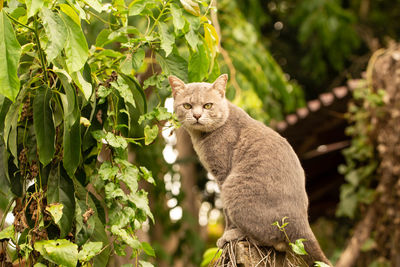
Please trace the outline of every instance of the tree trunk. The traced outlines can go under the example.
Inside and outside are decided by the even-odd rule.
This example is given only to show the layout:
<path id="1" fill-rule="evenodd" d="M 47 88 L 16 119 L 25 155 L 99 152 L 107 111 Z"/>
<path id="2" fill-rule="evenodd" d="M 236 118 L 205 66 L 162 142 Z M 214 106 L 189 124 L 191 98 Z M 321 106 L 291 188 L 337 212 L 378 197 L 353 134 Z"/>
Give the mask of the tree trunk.
<path id="1" fill-rule="evenodd" d="M 365 266 L 369 265 L 373 261 L 377 261 L 392 266 L 400 266 L 400 148 L 400 45 L 392 45 L 390 48 L 378 55 L 373 67 L 371 75 L 373 88 L 375 90 L 383 89 L 385 91 L 384 106 L 377 109 L 371 120 L 376 131 L 375 133 L 378 153 L 380 158 L 380 164 L 378 168 L 379 179 L 379 183 L 376 190 L 377 195 L 374 202 L 370 206 L 366 216 L 358 225 L 347 247 L 337 263 L 336 267 Z M 368 252 L 364 257 L 359 257 L 361 248 L 365 241 L 370 237 L 374 239 L 375 243 L 373 250 Z"/>

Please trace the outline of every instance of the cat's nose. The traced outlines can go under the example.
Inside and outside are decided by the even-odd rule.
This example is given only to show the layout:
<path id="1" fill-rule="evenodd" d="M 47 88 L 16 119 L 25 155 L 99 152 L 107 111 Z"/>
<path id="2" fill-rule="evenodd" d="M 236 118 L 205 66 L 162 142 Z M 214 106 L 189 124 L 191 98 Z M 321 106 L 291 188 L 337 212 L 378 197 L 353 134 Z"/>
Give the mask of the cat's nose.
<path id="1" fill-rule="evenodd" d="M 201 116 L 201 114 L 193 114 L 193 117 L 196 118 L 197 121 Z"/>

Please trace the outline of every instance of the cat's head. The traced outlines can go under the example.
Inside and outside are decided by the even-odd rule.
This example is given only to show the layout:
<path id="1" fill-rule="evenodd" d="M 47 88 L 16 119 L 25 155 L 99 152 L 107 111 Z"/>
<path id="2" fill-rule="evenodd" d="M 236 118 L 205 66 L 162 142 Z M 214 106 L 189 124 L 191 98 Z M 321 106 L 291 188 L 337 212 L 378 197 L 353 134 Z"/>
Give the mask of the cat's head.
<path id="1" fill-rule="evenodd" d="M 174 100 L 174 110 L 179 120 L 186 129 L 191 130 L 196 130 L 204 132 L 210 132 L 222 126 L 226 121 L 229 114 L 228 102 L 225 97 L 225 91 L 228 78 L 228 74 L 224 74 L 216 79 L 214 83 L 192 83 L 186 84 L 178 78 L 174 76 L 169 76 L 169 82 L 171 86 Z"/>

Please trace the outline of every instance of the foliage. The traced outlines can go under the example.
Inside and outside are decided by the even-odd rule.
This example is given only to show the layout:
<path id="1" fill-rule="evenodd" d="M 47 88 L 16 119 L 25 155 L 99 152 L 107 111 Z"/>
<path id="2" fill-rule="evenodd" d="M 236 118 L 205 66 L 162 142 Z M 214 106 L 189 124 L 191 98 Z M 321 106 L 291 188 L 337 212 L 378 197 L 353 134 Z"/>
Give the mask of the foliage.
<path id="1" fill-rule="evenodd" d="M 379 161 L 375 147 L 373 135 L 375 130 L 371 121 L 373 114 L 377 114 L 379 106 L 383 106 L 383 101 L 384 91 L 380 90 L 375 93 L 366 81 L 361 81 L 358 88 L 353 92 L 354 102 L 350 104 L 347 115 L 350 125 L 346 130 L 346 134 L 352 137 L 350 147 L 343 150 L 346 163 L 339 166 L 339 172 L 345 176 L 346 183 L 341 186 L 340 201 L 337 211 L 337 216 L 345 216 L 353 219 L 357 215 L 356 211 L 361 203 L 370 204 L 374 198 L 374 184 L 377 180 L 376 173 Z"/>
<path id="2" fill-rule="evenodd" d="M 202 260 L 200 267 L 209 266 L 216 262 L 221 255 L 223 251 L 218 248 L 214 247 L 206 250 L 203 255 L 203 262 Z"/>
<path id="3" fill-rule="evenodd" d="M 105 266 L 111 254 L 125 255 L 127 247 L 136 259 L 142 251 L 153 258 L 156 254 L 149 244 L 138 240 L 136 233 L 148 219 L 155 220 L 149 206 L 147 192 L 139 187 L 139 180 L 155 183 L 151 171 L 128 160 L 131 153 L 138 147 L 152 145 L 165 121 L 177 126 L 176 119 L 161 106 L 170 92 L 166 76 L 173 74 L 185 81 L 206 79 L 220 75 L 215 60 L 217 42 L 214 29 L 203 14 L 207 14 L 209 7 L 206 3 L 200 8 L 197 2 L 187 1 L 133 0 L 126 8 L 124 0 L 104 4 L 96 0 L 84 1 L 22 1 L 10 0 L 1 5 L 0 33 L 2 54 L 5 64 L 0 65 L 0 107 L 2 183 L 9 185 L 1 190 L 6 196 L 9 189 L 12 193 L 5 216 L 13 206 L 14 226 L 1 232 L 5 240 L 13 240 L 16 250 L 9 252 L 8 261 L 24 259 L 30 264 L 74 266 L 79 262 L 86 266 Z M 100 29 L 93 43 L 88 42 L 85 33 L 89 23 L 96 24 Z M 139 75 L 149 69 L 152 73 L 150 77 L 138 80 Z M 139 260 L 140 266 L 152 266 L 148 261 Z M 158 62 L 161 72 L 155 72 L 153 62 Z"/>
<path id="4" fill-rule="evenodd" d="M 240 91 L 236 88 L 236 97 L 234 102 L 243 107 L 251 115 L 257 119 L 267 122 L 273 119 L 281 120 L 284 114 L 291 113 L 297 108 L 304 105 L 304 101 L 302 92 L 299 86 L 293 81 L 289 81 L 275 60 L 266 48 L 260 35 L 255 26 L 247 21 L 249 18 L 244 17 L 239 1 L 219 1 L 219 18 L 222 30 L 222 45 L 228 52 L 232 61 L 232 67 L 226 62 L 220 66 L 223 72 L 232 71 L 233 66 L 236 72 L 236 78 Z M 234 98 L 233 85 L 228 91 L 228 97 Z"/>

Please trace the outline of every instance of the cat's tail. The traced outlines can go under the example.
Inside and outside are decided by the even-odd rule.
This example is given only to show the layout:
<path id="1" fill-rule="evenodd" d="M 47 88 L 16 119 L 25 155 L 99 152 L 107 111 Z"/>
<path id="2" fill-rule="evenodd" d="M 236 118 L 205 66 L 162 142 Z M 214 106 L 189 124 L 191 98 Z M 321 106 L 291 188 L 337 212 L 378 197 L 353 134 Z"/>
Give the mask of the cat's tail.
<path id="1" fill-rule="evenodd" d="M 307 262 L 308 266 L 314 266 L 315 261 L 318 261 L 323 262 L 329 265 L 329 266 L 333 266 L 329 260 L 327 258 L 320 247 L 320 246 L 311 229 L 308 230 L 307 237 L 306 236 L 307 241 L 304 241 L 304 243 L 305 249 L 308 254 L 309 255 L 303 256 L 303 259 Z"/>

